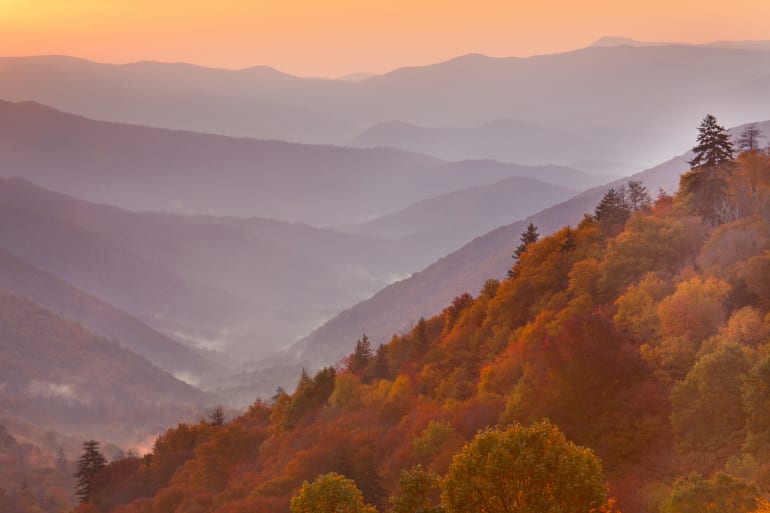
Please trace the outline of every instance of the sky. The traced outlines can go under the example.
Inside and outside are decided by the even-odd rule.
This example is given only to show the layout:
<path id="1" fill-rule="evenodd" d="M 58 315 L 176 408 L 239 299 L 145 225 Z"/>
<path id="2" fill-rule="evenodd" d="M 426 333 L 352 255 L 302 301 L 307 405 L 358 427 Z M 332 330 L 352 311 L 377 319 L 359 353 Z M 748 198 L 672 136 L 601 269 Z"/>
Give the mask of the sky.
<path id="1" fill-rule="evenodd" d="M 524 56 L 565 51 L 584 47 L 603 36 L 621 36 L 646 41 L 668 41 L 703 43 L 718 40 L 770 40 L 770 0 L 407 0 L 0 0 L 0 55 L 66 54 L 103 62 L 122 63 L 142 60 L 181 61 L 221 68 L 241 68 L 265 64 L 295 75 L 333 77 L 360 72 L 382 73 L 403 66 L 430 64 L 468 53 L 481 53 L 493 56 Z"/>

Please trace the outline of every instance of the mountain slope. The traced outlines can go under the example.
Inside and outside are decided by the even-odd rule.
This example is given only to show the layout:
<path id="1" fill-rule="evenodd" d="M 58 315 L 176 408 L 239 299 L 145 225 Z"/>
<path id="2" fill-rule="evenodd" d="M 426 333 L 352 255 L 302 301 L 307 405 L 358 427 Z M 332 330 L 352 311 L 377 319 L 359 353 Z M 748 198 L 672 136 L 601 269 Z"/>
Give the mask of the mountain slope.
<path id="1" fill-rule="evenodd" d="M 246 310 L 248 303 L 220 290 L 190 279 L 157 262 L 148 259 L 91 233 L 87 230 L 47 213 L 4 206 L 0 206 L 0 244 L 3 249 L 41 269 L 57 276 L 85 291 L 131 313 L 146 322 L 167 332 L 190 330 L 204 330 L 208 327 L 225 325 L 232 313 Z"/>
<path id="2" fill-rule="evenodd" d="M 97 298 L 79 290 L 49 273 L 44 272 L 0 249 L 0 290 L 26 298 L 66 319 L 77 321 L 94 334 L 110 338 L 132 351 L 145 357 L 158 367 L 187 380 L 205 380 L 210 379 L 224 370 L 212 362 L 195 353 L 188 348 L 154 330 L 122 311 Z"/>
<path id="3" fill-rule="evenodd" d="M 126 487 L 149 473 L 139 459 L 116 469 L 90 507 L 104 512 L 191 511 L 212 503 L 218 511 L 313 511 L 313 498 L 330 496 L 330 471 L 342 474 L 360 509 L 385 510 L 388 503 L 404 511 L 618 511 L 648 513 L 652 511 L 753 512 L 770 486 L 768 415 L 770 411 L 770 279 L 770 154 L 741 155 L 725 180 L 728 190 L 744 190 L 750 182 L 754 195 L 730 195 L 713 202 L 690 188 L 640 207 L 614 208 L 609 201 L 594 215 L 527 246 L 511 279 L 487 283 L 476 299 L 464 294 L 407 332 L 370 352 L 363 341 L 341 365 L 300 373 L 295 392 L 276 391 L 274 403 L 256 402 L 242 415 L 214 431 L 183 424 L 166 432 L 156 445 L 149 471 L 167 469 L 167 480 L 154 489 L 126 493 Z M 702 206 L 698 199 L 731 213 L 714 225 L 695 214 Z M 197 446 L 185 462 L 166 447 Z"/>
<path id="4" fill-rule="evenodd" d="M 427 263 L 459 247 L 479 234 L 509 223 L 513 219 L 519 219 L 546 206 L 555 204 L 574 196 L 578 191 L 564 187 L 559 187 L 528 178 L 512 177 L 488 186 L 470 188 L 422 201 L 400 211 L 376 219 L 353 228 L 355 232 L 400 239 L 400 243 L 415 247 L 423 255 L 432 257 Z"/>
<path id="5" fill-rule="evenodd" d="M 184 216 L 156 213 L 135 213 L 108 206 L 94 205 L 40 188 L 19 179 L 1 179 L 0 184 L 0 248 L 98 298 L 125 311 L 156 329 L 221 356 L 226 346 L 231 359 L 242 362 L 245 355 L 261 354 L 302 334 L 318 323 L 318 319 L 382 286 L 384 282 L 371 275 L 383 276 L 388 254 L 373 239 L 269 221 Z M 371 264 L 362 276 L 348 271 L 371 254 Z M 345 251 L 358 246 L 366 249 L 353 258 L 337 258 Z M 290 240 L 279 247 L 282 237 Z"/>
<path id="6" fill-rule="evenodd" d="M 548 234 L 566 224 L 573 225 L 578 223 L 586 213 L 591 213 L 608 188 L 625 184 L 628 179 L 623 179 L 584 192 L 567 201 L 544 210 L 521 221 L 498 228 L 473 240 L 463 247 L 408 278 L 388 286 L 367 300 L 343 312 L 297 343 L 292 349 L 292 354 L 304 361 L 311 361 L 317 365 L 326 364 L 349 353 L 361 333 L 366 333 L 375 343 L 386 342 L 392 334 L 400 332 L 417 322 L 420 318 L 436 314 L 456 296 L 464 292 L 477 293 L 488 278 L 503 278 L 512 263 L 511 255 L 526 225 L 531 222 L 538 226 L 541 234 Z M 660 187 L 670 192 L 677 189 L 680 174 L 690 168 L 687 163 L 690 156 L 689 152 L 648 170 L 633 175 L 628 178 L 642 181 L 653 195 Z M 766 135 L 770 135 L 770 120 L 757 125 Z M 742 130 L 743 126 L 730 130 L 734 139 Z"/>
<path id="7" fill-rule="evenodd" d="M 389 241 L 365 235 L 349 234 L 272 220 L 132 212 L 105 205 L 96 205 L 46 190 L 20 179 L 0 179 L 0 248 L 22 260 L 123 311 L 168 336 L 208 352 L 211 357 L 238 366 L 252 358 L 263 358 L 270 352 L 287 346 L 342 310 L 440 255 L 437 247 L 427 248 L 420 241 L 404 240 Z M 506 208 L 535 208 L 518 190 L 510 190 L 510 195 L 497 200 Z M 63 315 L 80 320 L 101 334 L 109 335 L 124 343 L 118 333 L 104 332 L 87 323 L 83 312 L 59 311 L 54 304 L 44 303 Z M 555 194 L 569 193 L 563 189 L 526 179 L 513 180 Z M 536 198 L 535 205 L 542 206 L 557 198 Z M 522 205 L 507 205 L 508 200 L 521 201 Z M 468 230 L 484 231 L 482 225 Z"/>
<path id="8" fill-rule="evenodd" d="M 0 415 L 20 417 L 35 424 L 63 431 L 78 432 L 82 437 L 95 436 L 135 441 L 138 437 L 200 409 L 207 399 L 201 392 L 153 366 L 149 362 L 108 339 L 97 337 L 77 324 L 63 319 L 26 299 L 0 292 L 0 368 L 2 383 L 0 390 Z"/>

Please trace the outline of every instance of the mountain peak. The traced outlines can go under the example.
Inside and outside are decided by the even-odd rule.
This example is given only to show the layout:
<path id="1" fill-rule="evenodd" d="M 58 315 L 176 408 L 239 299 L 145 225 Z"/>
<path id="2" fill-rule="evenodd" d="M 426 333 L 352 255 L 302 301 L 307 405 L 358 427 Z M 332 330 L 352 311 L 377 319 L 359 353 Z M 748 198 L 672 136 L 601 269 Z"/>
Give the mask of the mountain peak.
<path id="1" fill-rule="evenodd" d="M 606 47 L 629 46 L 636 47 L 659 46 L 670 45 L 677 43 L 661 42 L 646 42 L 640 41 L 630 38 L 619 36 L 604 36 L 596 40 L 590 47 Z"/>

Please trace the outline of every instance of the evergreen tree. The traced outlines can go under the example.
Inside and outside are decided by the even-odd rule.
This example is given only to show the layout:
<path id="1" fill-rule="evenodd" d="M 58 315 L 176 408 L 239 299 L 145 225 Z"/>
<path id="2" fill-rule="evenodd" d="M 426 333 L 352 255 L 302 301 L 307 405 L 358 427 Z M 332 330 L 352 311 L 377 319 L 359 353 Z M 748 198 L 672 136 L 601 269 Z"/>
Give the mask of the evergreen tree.
<path id="1" fill-rule="evenodd" d="M 529 245 L 538 241 L 539 239 L 539 233 L 537 228 L 533 223 L 529 223 L 525 231 L 520 235 L 520 243 L 515 250 L 513 256 L 514 259 L 517 263 L 521 256 L 526 252 Z M 515 276 L 515 269 L 511 268 L 508 272 L 508 278 Z"/>
<path id="2" fill-rule="evenodd" d="M 373 355 L 371 344 L 366 334 L 363 334 L 362 338 L 357 341 L 355 347 L 354 351 L 350 358 L 348 366 L 348 370 L 353 373 L 356 374 L 360 373 L 366 369 Z"/>
<path id="3" fill-rule="evenodd" d="M 717 123 L 717 119 L 712 115 L 708 114 L 701 122 L 698 128 L 699 134 L 697 138 L 698 144 L 693 148 L 694 158 L 688 162 L 692 169 L 701 168 L 715 169 L 721 165 L 728 163 L 733 159 L 735 151 L 730 138 L 729 134 L 725 128 Z"/>
<path id="4" fill-rule="evenodd" d="M 415 327 L 414 332 L 415 343 L 419 351 L 423 351 L 427 348 L 429 344 L 428 340 L 427 327 L 427 323 L 424 318 L 425 317 L 420 317 L 419 321 Z"/>
<path id="5" fill-rule="evenodd" d="M 631 209 L 626 200 L 625 188 L 618 189 L 610 188 L 605 194 L 600 202 L 595 208 L 594 216 L 596 220 L 606 225 L 622 227 L 630 216 Z"/>
<path id="6" fill-rule="evenodd" d="M 689 161 L 692 170 L 681 177 L 679 194 L 691 204 L 694 211 L 713 224 L 718 224 L 731 218 L 729 200 L 727 196 L 727 171 L 731 165 L 734 154 L 734 149 L 727 131 L 717 123 L 716 118 L 711 115 L 707 115 L 699 126 L 698 144 L 693 148 L 694 158 Z"/>
<path id="7" fill-rule="evenodd" d="M 615 221 L 621 219 L 625 221 L 628 217 L 630 210 L 624 194 L 624 190 L 613 188 L 604 193 L 601 200 L 594 210 L 594 216 L 597 221 Z"/>
<path id="8" fill-rule="evenodd" d="M 560 249 L 562 253 L 567 253 L 577 248 L 577 243 L 574 236 L 574 231 L 568 226 L 565 230 L 565 234 L 563 242 L 561 244 Z"/>
<path id="9" fill-rule="evenodd" d="M 371 380 L 388 379 L 390 378 L 390 367 L 387 354 L 387 350 L 384 344 L 380 344 L 376 350 L 371 369 Z"/>
<path id="10" fill-rule="evenodd" d="M 93 495 L 93 485 L 95 476 L 106 466 L 106 460 L 99 450 L 100 446 L 99 442 L 94 440 L 90 440 L 83 443 L 84 452 L 78 462 L 78 469 L 74 476 L 77 480 L 75 488 L 75 494 L 80 503 L 85 503 L 90 501 Z"/>
<path id="11" fill-rule="evenodd" d="M 301 374 L 296 388 L 298 389 L 302 388 L 307 385 L 311 382 L 311 378 L 307 370 L 303 367 L 301 371 Z"/>
<path id="12" fill-rule="evenodd" d="M 209 420 L 209 424 L 213 426 L 223 426 L 225 418 L 222 406 L 217 406 L 208 416 Z"/>
<path id="13" fill-rule="evenodd" d="M 55 468 L 60 471 L 64 471 L 68 468 L 68 464 L 62 447 L 58 446 L 57 454 L 55 464 Z"/>
<path id="14" fill-rule="evenodd" d="M 629 180 L 626 197 L 626 202 L 631 211 L 635 211 L 651 205 L 651 198 L 645 186 L 640 181 L 634 180 Z"/>
<path id="15" fill-rule="evenodd" d="M 753 151 L 759 149 L 759 138 L 763 136 L 762 132 L 756 125 L 752 123 L 745 128 L 737 142 L 739 151 Z"/>

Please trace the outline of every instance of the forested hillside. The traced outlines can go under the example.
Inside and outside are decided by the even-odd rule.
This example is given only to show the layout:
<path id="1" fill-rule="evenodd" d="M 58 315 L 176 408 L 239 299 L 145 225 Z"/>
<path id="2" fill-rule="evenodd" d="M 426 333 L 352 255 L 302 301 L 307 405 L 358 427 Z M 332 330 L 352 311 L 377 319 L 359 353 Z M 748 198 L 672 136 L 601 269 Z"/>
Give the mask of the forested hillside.
<path id="1" fill-rule="evenodd" d="M 470 241 L 464 246 L 409 277 L 386 287 L 370 298 L 344 311 L 295 344 L 292 350 L 306 361 L 319 362 L 326 366 L 349 351 L 349 340 L 353 340 L 365 331 L 376 344 L 387 342 L 393 333 L 401 333 L 405 328 L 413 326 L 421 316 L 428 317 L 435 315 L 456 296 L 466 291 L 478 291 L 486 279 L 505 277 L 517 236 L 531 223 L 536 224 L 543 235 L 553 234 L 566 224 L 578 224 L 585 213 L 591 211 L 610 187 L 620 188 L 629 179 L 642 182 L 654 195 L 661 189 L 671 193 L 677 189 L 680 174 L 688 167 L 688 160 L 692 158 L 692 152 L 688 151 L 654 167 L 635 174 L 628 178 L 588 190 L 564 202 L 550 207 L 524 219 L 500 227 Z M 770 133 L 770 120 L 753 125 L 760 131 L 757 142 L 764 146 L 770 142 L 764 134 Z M 730 130 L 732 138 L 737 139 L 749 125 L 744 125 Z"/>
<path id="2" fill-rule="evenodd" d="M 578 224 L 536 241 L 523 237 L 508 279 L 488 281 L 477 297 L 460 295 L 441 313 L 375 349 L 364 335 L 349 358 L 312 376 L 303 372 L 293 395 L 279 390 L 270 402 L 258 399 L 246 413 L 226 423 L 181 424 L 159 437 L 147 458 L 129 458 L 100 471 L 93 481 L 93 493 L 78 511 L 134 513 L 321 511 L 322 497 L 348 501 L 350 511 L 503 511 L 750 512 L 760 507 L 759 498 L 770 491 L 770 158 L 750 142 L 735 159 L 727 136 L 711 117 L 704 121 L 691 170 L 682 175 L 678 194 L 652 197 L 637 183 L 608 191 L 594 210 Z"/>
<path id="3" fill-rule="evenodd" d="M 199 390 L 178 380 L 154 366 L 146 359 L 118 345 L 115 341 L 95 336 L 78 324 L 61 318 L 27 299 L 0 291 L 0 416 L 21 418 L 38 426 L 50 429 L 109 437 L 112 442 L 131 443 L 148 431 L 180 416 L 194 416 L 209 398 Z"/>

